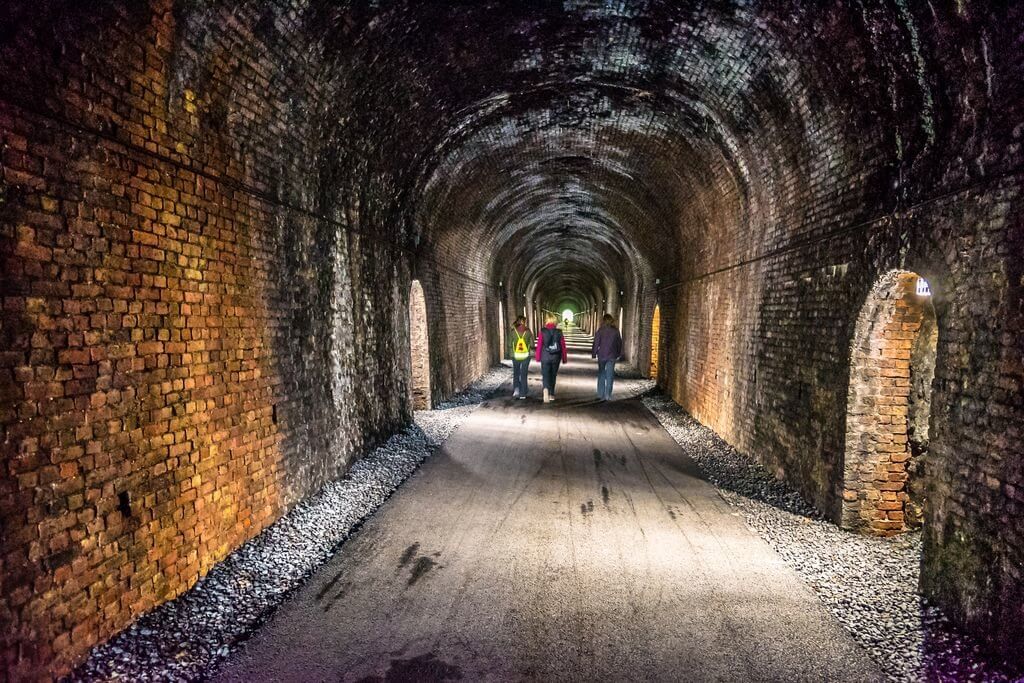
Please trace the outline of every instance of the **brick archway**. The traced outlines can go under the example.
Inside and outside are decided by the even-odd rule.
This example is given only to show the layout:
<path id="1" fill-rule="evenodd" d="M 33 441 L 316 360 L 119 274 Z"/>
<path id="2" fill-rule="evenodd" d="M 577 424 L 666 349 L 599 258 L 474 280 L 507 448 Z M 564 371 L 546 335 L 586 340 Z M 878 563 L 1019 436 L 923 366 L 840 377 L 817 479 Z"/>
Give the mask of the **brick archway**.
<path id="1" fill-rule="evenodd" d="M 915 272 L 891 271 L 880 278 L 866 300 L 858 319 L 851 351 L 841 522 L 842 527 L 879 535 L 891 535 L 922 525 L 925 500 L 923 473 L 927 452 L 932 380 L 934 376 L 937 339 L 936 319 L 927 284 Z"/>
<path id="2" fill-rule="evenodd" d="M 511 326 L 506 320 L 504 309 L 504 304 L 499 298 L 497 312 L 497 327 L 498 355 L 499 362 L 505 358 L 506 354 L 506 329 Z"/>
<path id="3" fill-rule="evenodd" d="M 424 410 L 431 408 L 430 367 L 429 340 L 427 317 L 427 312 L 423 288 L 419 280 L 413 280 L 410 292 L 409 305 L 411 376 L 412 382 L 411 387 L 413 410 Z"/>
<path id="4" fill-rule="evenodd" d="M 661 319 L 660 309 L 660 305 L 656 305 L 652 316 L 651 331 L 650 379 L 658 380 L 659 365 Z"/>

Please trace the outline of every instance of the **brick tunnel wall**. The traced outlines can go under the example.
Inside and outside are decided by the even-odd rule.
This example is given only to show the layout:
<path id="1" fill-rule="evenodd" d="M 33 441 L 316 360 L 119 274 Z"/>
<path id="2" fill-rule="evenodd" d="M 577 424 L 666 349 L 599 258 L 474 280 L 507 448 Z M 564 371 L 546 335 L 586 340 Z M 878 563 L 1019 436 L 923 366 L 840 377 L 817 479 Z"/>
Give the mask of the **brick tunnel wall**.
<path id="1" fill-rule="evenodd" d="M 215 563 L 345 468 L 366 447 L 399 427 L 409 416 L 406 345 L 409 278 L 408 255 L 381 239 L 366 237 L 373 188 L 356 199 L 324 185 L 324 134 L 313 122 L 321 97 L 308 44 L 289 38 L 289 14 L 254 3 L 186 12 L 161 0 L 150 6 L 108 3 L 76 11 L 61 3 L 39 3 L 25 16 L 0 56 L 0 144 L 0 257 L 3 262 L 0 373 L 0 514 L 3 518 L 1 622 L 5 625 L 0 666 L 13 678 L 66 671 L 94 644 L 123 628 L 141 613 L 187 589 Z M 452 391 L 479 367 L 467 362 L 460 373 L 444 374 L 440 392 Z"/>
<path id="2" fill-rule="evenodd" d="M 966 53 L 956 56 L 940 47 L 946 40 L 983 50 L 974 31 L 999 36 L 999 26 L 981 28 L 966 21 L 956 29 L 939 25 L 922 48 L 934 77 L 959 89 L 938 95 L 935 129 L 917 135 L 936 139 L 908 150 L 897 172 L 877 166 L 879 157 L 842 150 L 837 132 L 826 127 L 800 131 L 820 146 L 836 145 L 831 167 L 786 178 L 767 199 L 724 229 L 733 233 L 724 250 L 700 249 L 692 274 L 659 290 L 664 337 L 660 376 L 673 398 L 702 422 L 797 486 L 818 508 L 837 521 L 840 514 L 851 348 L 856 320 L 873 285 L 894 269 L 918 272 L 931 283 L 938 320 L 938 348 L 932 412 L 922 589 L 1005 656 L 1020 663 L 1019 643 L 1023 642 L 1024 548 L 1024 443 L 1021 362 L 1024 355 L 1024 204 L 1021 200 L 1021 126 L 1010 108 L 1000 108 L 997 101 L 1021 101 L 1013 58 L 984 70 Z M 881 121 L 874 131 L 882 136 L 906 123 Z M 880 144 L 867 135 L 864 150 Z M 825 30 L 814 41 L 830 40 Z"/>
<path id="3" fill-rule="evenodd" d="M 520 59 L 544 30 L 587 33 L 595 23 L 511 23 L 484 5 L 470 22 L 399 1 L 389 18 L 355 10 L 328 33 L 334 56 L 302 32 L 320 24 L 317 3 L 294 1 L 103 3 L 86 10 L 58 0 L 39 0 L 8 30 L 0 26 L 0 155 L 0 256 L 3 260 L 0 375 L 3 537 L 1 618 L 9 624 L 0 665 L 62 669 L 152 605 L 181 592 L 210 566 L 409 417 L 408 298 L 412 276 L 422 281 L 427 306 L 433 400 L 442 399 L 481 373 L 497 357 L 497 292 L 487 270 L 488 246 L 467 239 L 484 213 L 444 214 L 421 244 L 401 206 L 424 141 L 459 143 L 462 128 L 436 132 L 481 97 L 577 71 L 523 72 L 545 60 Z M 858 312 L 877 279 L 892 269 L 914 270 L 932 282 L 940 332 L 928 474 L 934 484 L 926 524 L 925 589 L 969 623 L 996 633 L 1004 649 L 1021 640 L 1022 475 L 1021 454 L 1021 306 L 1020 109 L 1019 54 L 1009 33 L 1021 15 L 1000 18 L 963 6 L 935 10 L 933 26 L 916 34 L 904 4 L 866 3 L 817 15 L 781 0 L 720 11 L 753 30 L 721 33 L 722 49 L 680 50 L 656 29 L 649 40 L 677 55 L 706 54 L 679 73 L 707 87 L 720 139 L 688 133 L 649 137 L 646 155 L 623 141 L 623 157 L 657 157 L 678 137 L 684 192 L 661 191 L 647 199 L 672 198 L 652 214 L 624 213 L 642 252 L 659 257 L 629 292 L 627 353 L 643 371 L 650 359 L 650 321 L 656 304 L 661 310 L 659 377 L 677 401 L 732 442 L 788 478 L 824 511 L 836 515 L 841 493 L 850 345 Z M 675 20 L 714 27 L 718 8 L 651 2 Z M 643 108 L 627 89 L 606 100 L 618 109 Z M 653 92 L 672 79 L 623 69 L 616 77 L 644 77 Z M 433 36 L 441 30 L 463 50 L 439 50 Z M 673 168 L 660 162 L 641 174 L 674 179 Z M 567 127 L 563 153 L 570 160 L 577 128 Z M 704 161 L 723 156 L 740 165 L 703 168 Z M 786 65 L 776 45 L 800 46 Z M 752 68 L 736 55 L 770 55 Z M 356 41 L 348 26 L 363 26 L 368 39 Z M 916 26 L 933 21 L 915 5 Z"/>
<path id="4" fill-rule="evenodd" d="M 427 250 L 417 260 L 417 275 L 423 285 L 427 304 L 431 377 L 434 404 L 466 386 L 499 360 L 498 321 L 498 289 L 486 280 L 482 267 L 473 268 L 474 263 L 480 263 L 471 258 L 459 263 L 457 250 L 454 257 L 446 257 L 446 251 Z"/>
<path id="5" fill-rule="evenodd" d="M 926 512 L 923 588 L 981 632 L 995 635 L 1004 653 L 1014 657 L 1012 647 L 1022 639 L 1020 604 L 1015 598 L 1024 590 L 1024 544 L 1020 520 L 1024 518 L 1024 478 L 1020 463 L 1005 454 L 1022 452 L 1021 363 L 1022 354 L 1021 269 L 1019 254 L 1024 252 L 1019 183 L 1011 182 L 957 195 L 897 219 L 882 219 L 877 227 L 806 251 L 794 252 L 689 283 L 676 291 L 671 350 L 661 371 L 675 400 L 739 449 L 755 457 L 794 484 L 822 510 L 838 520 L 841 492 L 850 350 L 854 324 L 866 296 L 878 277 L 893 269 L 914 270 L 927 278 L 935 293 L 939 333 L 928 477 L 930 490 Z M 1004 255 L 992 263 L 939 245 L 979 242 L 988 253 Z"/>

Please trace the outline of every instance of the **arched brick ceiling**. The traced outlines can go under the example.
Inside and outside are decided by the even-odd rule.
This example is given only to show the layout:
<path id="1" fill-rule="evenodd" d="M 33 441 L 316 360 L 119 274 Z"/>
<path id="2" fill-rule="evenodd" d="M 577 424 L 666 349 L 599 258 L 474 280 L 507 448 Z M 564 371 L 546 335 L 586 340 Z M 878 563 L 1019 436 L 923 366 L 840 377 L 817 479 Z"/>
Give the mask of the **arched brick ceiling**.
<path id="1" fill-rule="evenodd" d="M 441 258 L 458 252 L 460 265 L 516 290 L 535 289 L 547 302 L 562 295 L 589 302 L 613 280 L 621 287 L 646 273 L 669 279 L 685 276 L 687 270 L 737 250 L 737 230 L 764 231 L 778 214 L 793 215 L 792 202 L 807 202 L 834 161 L 874 157 L 882 133 L 841 111 L 832 74 L 822 77 L 803 40 L 822 46 L 823 38 L 806 34 L 806 10 L 791 9 L 787 3 L 630 1 L 626 2 L 502 3 L 382 3 L 376 6 L 317 8 L 315 23 L 325 27 L 325 74 L 345 73 L 349 81 L 334 83 L 345 118 L 336 134 L 348 156 L 340 162 L 358 167 L 395 197 L 405 238 Z M 820 12 L 814 21 L 853 24 L 863 20 L 847 7 Z M 857 96 L 869 100 L 879 93 L 865 88 Z M 845 79 L 857 80 L 855 61 Z M 571 289 L 555 294 L 552 282 Z"/>
<path id="2" fill-rule="evenodd" d="M 612 119 L 566 120 L 570 103 L 563 101 L 564 109 L 542 108 L 486 128 L 458 148 L 456 157 L 443 159 L 424 191 L 417 222 L 440 244 L 464 239 L 466 233 L 449 229 L 458 224 L 472 231 L 472 240 L 489 255 L 493 278 L 521 291 L 536 282 L 543 306 L 554 307 L 553 297 L 572 295 L 582 309 L 599 303 L 607 278 L 623 287 L 632 284 L 639 269 L 649 273 L 651 261 L 668 270 L 679 259 L 673 225 L 683 209 L 663 181 L 683 182 L 679 174 L 664 162 L 665 151 L 652 145 L 651 118 L 625 114 Z M 577 276 L 568 280 L 557 273 L 574 268 Z M 570 290 L 555 288 L 556 283 L 576 283 Z"/>
<path id="3" fill-rule="evenodd" d="M 15 593 L 17 665 L 60 656 L 64 665 L 155 602 L 180 593 L 219 558 L 347 467 L 358 453 L 407 419 L 407 279 L 421 279 L 429 317 L 433 398 L 448 397 L 488 368 L 498 348 L 497 299 L 512 314 L 520 298 L 547 307 L 621 306 L 629 361 L 644 368 L 657 337 L 659 378 L 670 396 L 735 446 L 781 472 L 824 512 L 840 496 L 852 317 L 879 272 L 911 264 L 933 281 L 948 333 L 936 383 L 935 461 L 949 504 L 936 507 L 934 548 L 955 537 L 950 553 L 990 559 L 991 575 L 947 570 L 943 550 L 927 557 L 924 590 L 1011 649 L 1021 641 L 1018 614 L 1020 535 L 987 533 L 1020 516 L 1019 477 L 1007 468 L 1006 438 L 1019 423 L 1020 191 L 1024 106 L 1023 3 L 884 0 L 159 0 L 135 1 L 9 0 L 0 7 L 1 211 L 7 219 L 4 265 L 6 368 L 0 369 L 0 394 L 15 401 L 3 426 L 28 455 L 7 480 Z M 112 490 L 160 500 L 157 539 L 121 522 L 97 535 L 87 514 L 64 505 L 81 490 L 33 484 L 53 475 L 57 456 L 77 473 L 63 483 L 103 492 L 95 517 L 111 511 Z M 95 594 L 64 569 L 84 566 L 121 577 Z M 216 472 L 197 496 L 178 472 Z M 66 552 L 68 532 L 84 539 L 80 555 Z M 663 328 L 650 325 L 656 300 Z M 966 465 L 987 480 L 959 476 Z"/>

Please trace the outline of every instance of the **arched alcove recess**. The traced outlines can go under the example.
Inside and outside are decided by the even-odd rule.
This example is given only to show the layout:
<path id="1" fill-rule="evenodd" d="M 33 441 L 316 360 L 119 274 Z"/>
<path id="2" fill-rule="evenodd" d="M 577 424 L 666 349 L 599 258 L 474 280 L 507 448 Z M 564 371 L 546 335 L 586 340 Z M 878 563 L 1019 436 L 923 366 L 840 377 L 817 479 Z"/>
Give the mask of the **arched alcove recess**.
<path id="1" fill-rule="evenodd" d="M 508 325 L 505 319 L 503 302 L 499 300 L 498 305 L 497 317 L 498 323 L 498 356 L 499 360 L 504 359 L 506 354 L 505 347 L 506 349 L 506 328 Z"/>
<path id="2" fill-rule="evenodd" d="M 651 337 L 650 378 L 658 380 L 661 320 L 660 305 L 656 305 L 653 314 L 651 326 Z"/>
<path id="3" fill-rule="evenodd" d="M 928 449 L 928 431 L 937 342 L 936 318 L 927 285 L 917 274 L 904 271 L 891 271 L 881 277 L 868 296 L 857 321 L 851 353 L 841 521 L 843 527 L 880 535 L 891 535 L 922 525 L 925 500 L 924 466 Z"/>
<path id="4" fill-rule="evenodd" d="M 430 369 L 429 338 L 427 320 L 427 312 L 423 288 L 419 280 L 413 280 L 411 287 L 409 301 L 410 341 L 410 349 L 412 382 L 411 386 L 412 396 L 412 402 L 414 410 L 423 410 L 431 408 Z"/>

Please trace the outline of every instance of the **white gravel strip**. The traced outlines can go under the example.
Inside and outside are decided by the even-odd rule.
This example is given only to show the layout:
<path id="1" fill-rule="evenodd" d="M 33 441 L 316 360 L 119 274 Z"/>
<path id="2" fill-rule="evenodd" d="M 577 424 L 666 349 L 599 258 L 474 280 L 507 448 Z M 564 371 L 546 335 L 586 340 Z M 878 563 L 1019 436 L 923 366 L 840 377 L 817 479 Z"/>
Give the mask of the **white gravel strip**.
<path id="1" fill-rule="evenodd" d="M 439 404 L 431 410 L 416 411 L 415 422 L 424 433 L 431 446 L 438 446 L 446 440 L 484 400 L 505 384 L 511 385 L 511 371 L 503 367 L 494 367 L 465 390 L 450 399 Z"/>
<path id="2" fill-rule="evenodd" d="M 888 539 L 851 534 L 824 520 L 794 490 L 730 446 L 661 393 L 647 396 L 642 400 L 681 447 L 694 460 L 727 501 L 741 510 L 748 525 L 770 544 L 805 580 L 829 611 L 869 653 L 892 681 L 1007 681 L 1012 680 L 977 655 L 978 649 L 969 639 L 957 633 L 937 608 L 931 607 L 917 591 L 921 554 L 921 532 L 912 532 Z"/>
<path id="3" fill-rule="evenodd" d="M 411 473 L 438 446 L 445 441 L 486 398 L 510 380 L 507 367 L 494 368 L 464 392 L 432 410 L 416 412 L 415 423 L 355 463 L 344 478 L 328 485 L 227 557 L 184 595 L 153 610 L 107 643 L 98 647 L 69 680 L 193 681 L 204 678 L 272 614 Z M 746 520 L 809 583 L 829 610 L 871 654 L 893 681 L 1010 681 L 979 659 L 968 639 L 956 635 L 937 609 L 928 607 L 916 591 L 920 553 L 920 534 L 907 534 L 895 539 L 879 539 L 846 533 L 819 518 L 797 493 L 740 454 L 662 395 L 647 395 L 642 400 L 730 502 L 742 511 Z M 615 398 L 640 396 L 651 391 L 653 381 L 619 376 Z"/>
<path id="4" fill-rule="evenodd" d="M 652 391 L 656 388 L 656 383 L 652 380 L 627 369 L 625 371 L 617 367 L 616 370 L 616 378 L 613 387 L 613 399 L 617 400 L 633 398 L 639 397 Z"/>
<path id="5" fill-rule="evenodd" d="M 432 451 L 453 433 L 489 394 L 510 378 L 506 370 L 495 367 L 461 394 L 429 411 L 416 412 L 415 423 L 354 463 L 344 478 L 331 483 L 293 509 L 253 539 L 233 552 L 183 595 L 154 609 L 108 642 L 93 649 L 87 661 L 68 680 L 192 681 L 204 678 L 271 615 L 276 608 L 336 551 L 358 526 L 383 503 Z"/>

